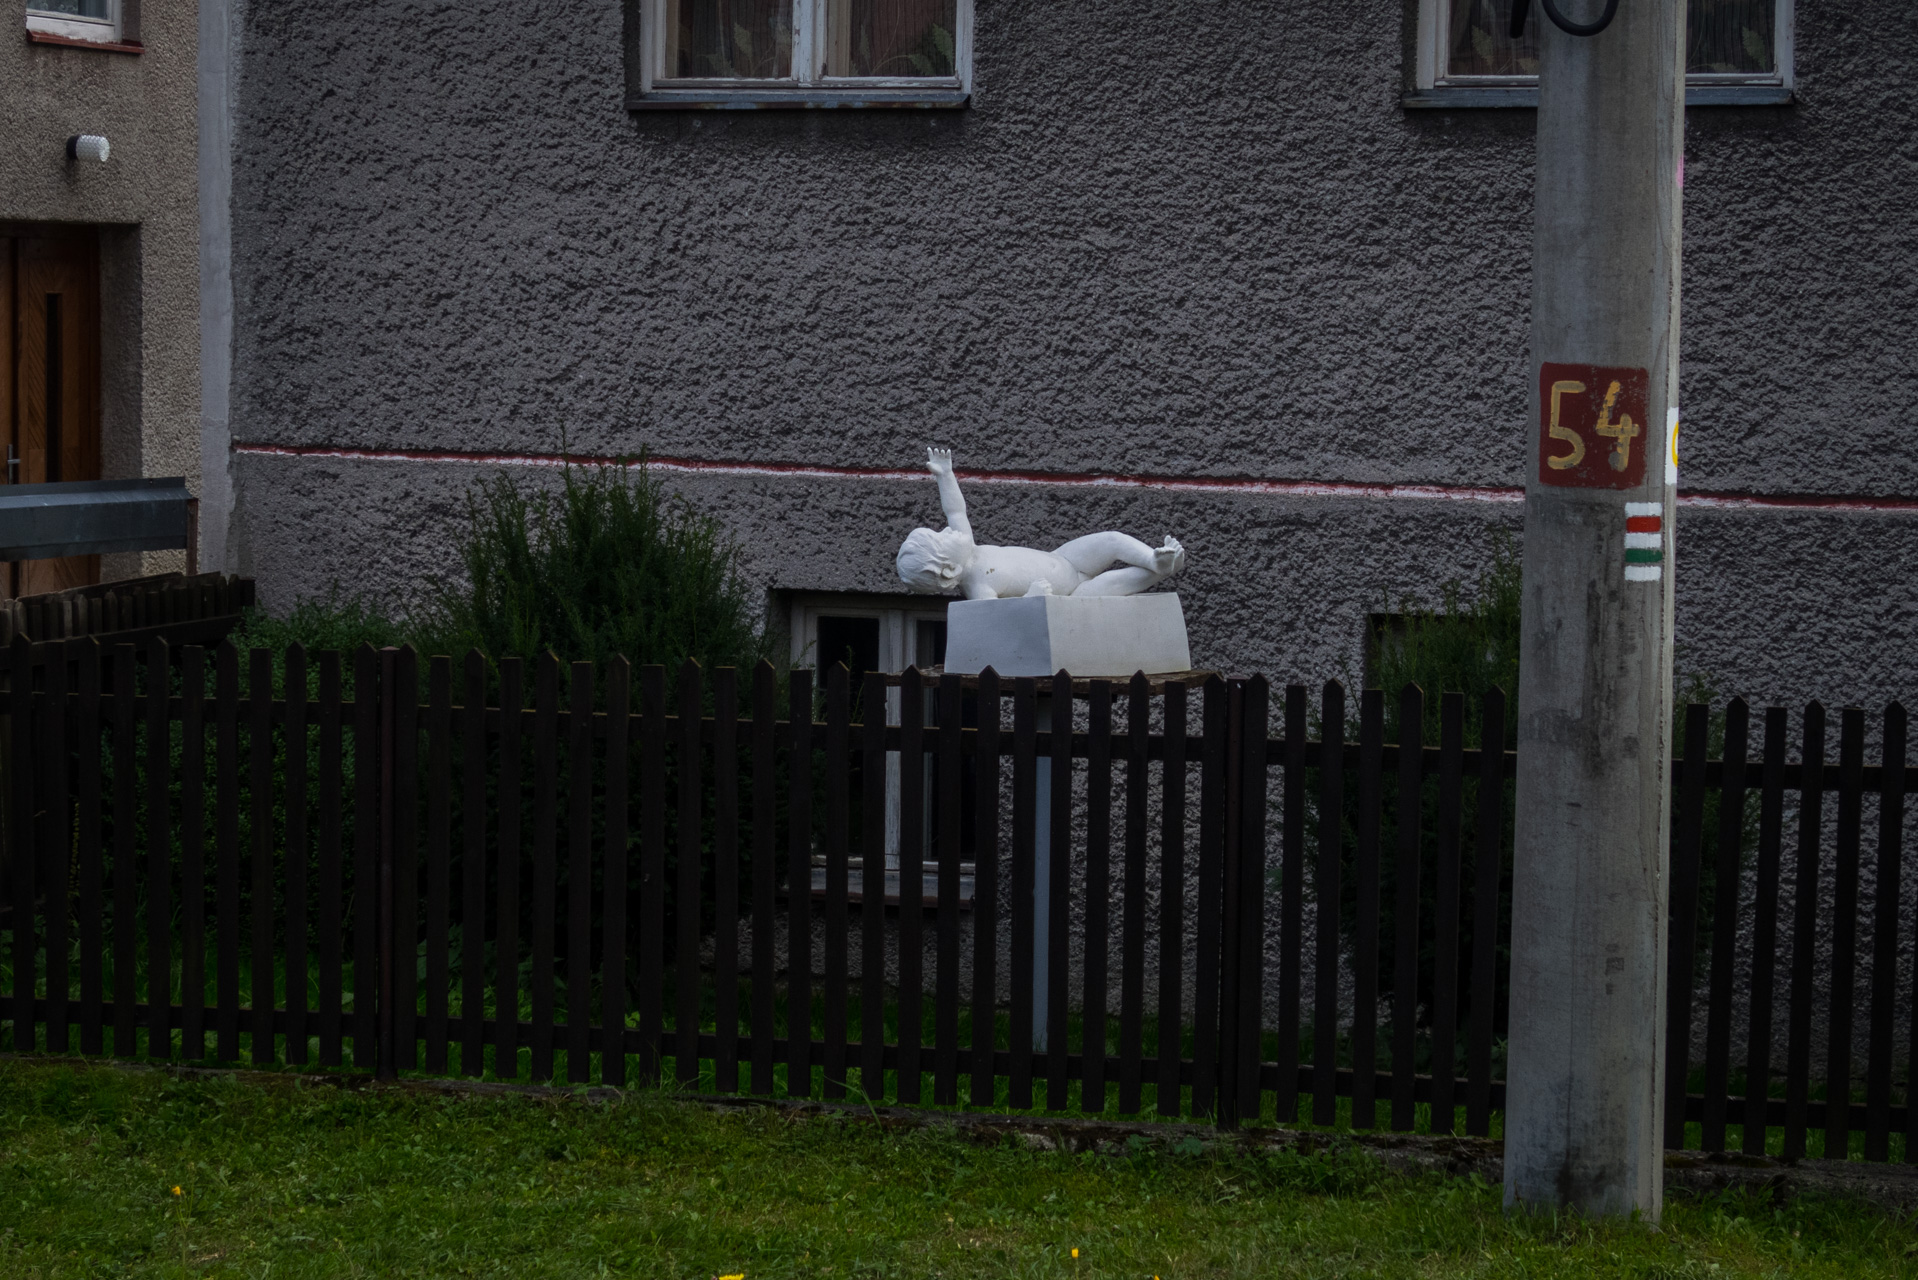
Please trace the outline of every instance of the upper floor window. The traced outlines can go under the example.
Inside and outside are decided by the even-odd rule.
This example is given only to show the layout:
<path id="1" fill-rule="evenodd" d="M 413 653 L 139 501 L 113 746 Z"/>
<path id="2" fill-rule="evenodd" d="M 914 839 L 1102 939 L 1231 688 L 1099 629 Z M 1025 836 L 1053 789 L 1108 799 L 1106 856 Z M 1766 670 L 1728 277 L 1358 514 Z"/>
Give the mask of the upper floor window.
<path id="1" fill-rule="evenodd" d="M 1534 87 L 1538 70 L 1538 32 L 1547 19 L 1536 4 L 1522 36 L 1514 40 L 1508 32 L 1513 0 L 1421 0 L 1419 89 L 1492 89 Z M 1789 89 L 1791 82 L 1791 0 L 1687 0 L 1687 98 L 1700 101 L 1698 90 L 1751 86 Z"/>
<path id="2" fill-rule="evenodd" d="M 26 18 L 28 30 L 73 39 L 107 43 L 115 42 L 121 39 L 121 0 L 28 0 Z"/>
<path id="3" fill-rule="evenodd" d="M 971 0 L 646 0 L 642 29 L 642 84 L 636 105 L 709 103 L 720 106 L 735 98 L 753 105 L 889 105 L 939 104 L 944 97 L 962 100 L 969 81 Z"/>

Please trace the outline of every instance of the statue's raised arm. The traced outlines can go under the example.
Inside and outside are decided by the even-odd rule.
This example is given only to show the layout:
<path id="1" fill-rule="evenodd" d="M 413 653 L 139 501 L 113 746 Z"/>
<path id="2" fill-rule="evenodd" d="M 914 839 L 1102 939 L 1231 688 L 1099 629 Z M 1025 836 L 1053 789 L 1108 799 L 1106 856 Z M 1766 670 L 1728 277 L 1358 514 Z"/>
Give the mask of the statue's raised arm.
<path id="1" fill-rule="evenodd" d="M 960 589 L 969 600 L 1038 595 L 1129 595 L 1146 591 L 1183 568 L 1184 548 L 1170 536 L 1156 549 L 1129 535 L 1111 530 L 1071 539 L 1053 551 L 977 544 L 953 470 L 950 450 L 928 449 L 928 466 L 937 481 L 947 527 L 939 531 L 920 527 L 907 536 L 898 553 L 896 567 L 901 579 L 916 592 L 941 593 Z"/>

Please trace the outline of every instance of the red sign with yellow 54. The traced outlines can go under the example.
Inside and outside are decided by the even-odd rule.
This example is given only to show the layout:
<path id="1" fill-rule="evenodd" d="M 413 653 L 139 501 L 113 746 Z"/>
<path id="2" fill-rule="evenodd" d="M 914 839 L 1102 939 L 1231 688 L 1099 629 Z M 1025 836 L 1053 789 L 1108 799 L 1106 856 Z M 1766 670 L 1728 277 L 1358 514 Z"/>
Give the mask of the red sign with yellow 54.
<path id="1" fill-rule="evenodd" d="M 1580 364 L 1542 363 L 1540 370 L 1540 425 L 1538 473 L 1540 482 L 1551 486 L 1624 490 L 1643 484 L 1648 449 L 1658 447 L 1648 437 L 1650 422 L 1648 411 L 1649 377 L 1645 369 L 1604 367 Z"/>

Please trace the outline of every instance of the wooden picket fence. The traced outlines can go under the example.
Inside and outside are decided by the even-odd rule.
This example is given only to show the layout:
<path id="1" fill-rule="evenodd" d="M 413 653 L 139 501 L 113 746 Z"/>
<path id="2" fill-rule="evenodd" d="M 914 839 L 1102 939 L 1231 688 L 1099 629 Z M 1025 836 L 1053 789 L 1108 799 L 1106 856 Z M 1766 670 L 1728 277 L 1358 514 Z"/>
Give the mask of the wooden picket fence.
<path id="1" fill-rule="evenodd" d="M 1391 742 L 1386 694 L 1298 687 L 1273 694 L 1261 677 L 1184 683 L 897 676 L 896 723 L 886 723 L 888 677 L 793 671 L 641 667 L 481 658 L 419 660 L 409 648 L 341 654 L 100 645 L 81 638 L 54 661 L 21 639 L 8 651 L 6 833 L 0 928 L 13 942 L 0 1008 L 14 1050 L 232 1062 L 412 1071 L 942 1104 L 1488 1132 L 1500 1108 L 1513 768 L 1502 693 L 1478 707 L 1482 744 L 1468 748 L 1466 699 L 1401 691 Z M 1766 709 L 1755 755 L 1750 711 L 1735 701 L 1722 713 L 1723 756 L 1708 760 L 1709 709 L 1688 708 L 1674 773 L 1667 1143 L 1842 1154 L 1918 1156 L 1918 1110 L 1905 1105 L 1918 1028 L 1899 968 L 1906 714 L 1895 704 L 1883 714 L 1880 764 L 1865 764 L 1865 713 L 1842 712 L 1836 764 L 1826 762 L 1826 712 L 1809 706 L 1795 763 L 1784 709 Z M 899 865 L 896 907 L 861 900 L 885 853 Z M 1861 894 L 1867 803 L 1876 810 L 1872 894 Z M 1784 1062 L 1773 1061 L 1782 999 Z"/>

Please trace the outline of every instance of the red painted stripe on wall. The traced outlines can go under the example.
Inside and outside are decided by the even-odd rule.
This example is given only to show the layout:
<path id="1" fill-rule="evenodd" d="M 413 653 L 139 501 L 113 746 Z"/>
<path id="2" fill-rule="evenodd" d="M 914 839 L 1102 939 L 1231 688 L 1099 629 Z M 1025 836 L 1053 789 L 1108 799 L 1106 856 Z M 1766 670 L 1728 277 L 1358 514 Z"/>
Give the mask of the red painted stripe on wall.
<path id="1" fill-rule="evenodd" d="M 1139 488 L 1157 491 L 1404 500 L 1440 500 L 1517 504 L 1525 499 L 1521 486 L 1473 486 L 1419 483 L 1337 482 L 1333 481 L 959 469 L 956 475 L 971 483 L 1073 487 Z M 568 464 L 591 465 L 633 460 L 611 455 L 483 452 L 242 443 L 233 446 L 234 454 L 388 462 L 445 463 L 490 466 L 556 467 Z M 1678 505 L 1711 509 L 1770 509 L 1918 514 L 1918 498 L 1797 494 L 1753 494 L 1707 491 L 1680 491 Z M 648 463 L 660 471 L 702 474 L 828 479 L 924 481 L 928 474 L 920 468 L 866 468 L 795 463 L 679 458 L 654 455 Z"/>
<path id="2" fill-rule="evenodd" d="M 1656 533 L 1661 531 L 1662 525 L 1662 517 L 1650 516 L 1652 517 L 1628 517 L 1626 524 L 1626 532 L 1639 533 Z"/>

